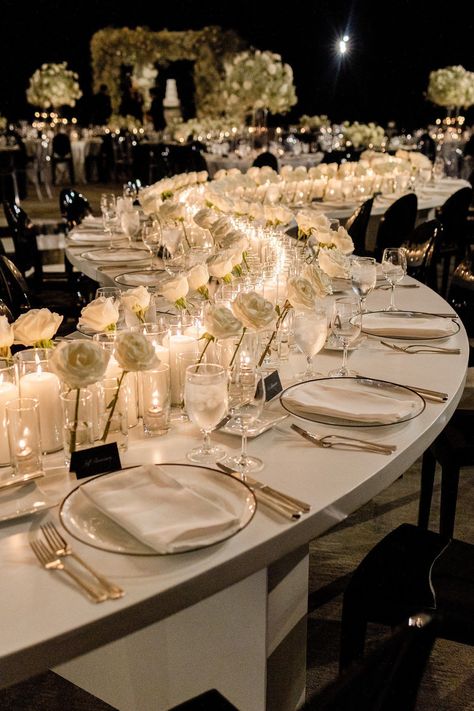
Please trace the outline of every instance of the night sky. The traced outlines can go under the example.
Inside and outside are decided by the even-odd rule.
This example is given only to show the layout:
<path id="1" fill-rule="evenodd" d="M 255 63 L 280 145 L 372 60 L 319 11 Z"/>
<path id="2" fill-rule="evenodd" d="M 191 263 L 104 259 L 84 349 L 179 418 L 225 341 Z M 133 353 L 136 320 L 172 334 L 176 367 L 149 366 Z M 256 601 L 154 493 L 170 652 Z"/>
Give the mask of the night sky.
<path id="1" fill-rule="evenodd" d="M 211 24 L 234 29 L 255 48 L 277 52 L 293 67 L 298 104 L 285 119 L 290 123 L 303 113 L 326 113 L 334 120 L 376 121 L 384 124 L 393 119 L 402 127 L 417 127 L 445 113 L 424 99 L 430 70 L 453 64 L 461 64 L 467 69 L 474 70 L 474 11 L 472 2 L 443 3 L 442 9 L 435 9 L 435 2 L 351 0 L 319 1 L 285 0 L 278 10 L 273 3 L 244 0 L 209 2 L 202 0 L 130 0 L 122 4 L 120 0 L 52 1 L 0 0 L 1 41 L 0 46 L 0 113 L 14 119 L 31 117 L 32 111 L 24 99 L 29 77 L 44 62 L 68 61 L 70 68 L 78 72 L 85 103 L 91 92 L 91 77 L 89 43 L 94 32 L 108 26 L 125 27 L 146 26 L 154 30 L 175 30 L 198 29 Z M 336 40 L 345 32 L 351 37 L 351 52 L 342 62 L 334 50 Z M 474 110 L 472 106 L 467 119 L 474 124 Z"/>

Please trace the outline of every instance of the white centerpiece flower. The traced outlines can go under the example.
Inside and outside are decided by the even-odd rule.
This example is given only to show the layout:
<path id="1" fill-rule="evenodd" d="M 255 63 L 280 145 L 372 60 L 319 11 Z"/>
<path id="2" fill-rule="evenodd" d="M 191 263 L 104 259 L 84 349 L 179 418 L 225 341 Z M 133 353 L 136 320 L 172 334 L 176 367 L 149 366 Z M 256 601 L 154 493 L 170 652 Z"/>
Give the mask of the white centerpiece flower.
<path id="1" fill-rule="evenodd" d="M 175 304 L 178 309 L 187 309 L 186 298 L 185 298 L 189 291 L 189 285 L 186 276 L 182 274 L 177 275 L 171 275 L 160 283 L 160 290 L 163 297 L 170 302 Z"/>
<path id="2" fill-rule="evenodd" d="M 99 297 L 85 306 L 81 311 L 81 315 L 78 321 L 78 326 L 97 332 L 112 331 L 116 331 L 116 325 L 119 319 L 119 308 L 112 297 Z"/>
<path id="3" fill-rule="evenodd" d="M 240 292 L 233 301 L 232 306 L 233 313 L 240 322 L 247 328 L 253 331 L 260 331 L 272 328 L 275 324 L 277 315 L 273 304 L 260 295 L 255 292 Z"/>
<path id="4" fill-rule="evenodd" d="M 2 315 L 0 318 L 0 357 L 8 359 L 12 358 L 11 357 L 11 347 L 14 341 L 14 330 L 12 325 L 8 321 L 6 316 Z"/>
<path id="5" fill-rule="evenodd" d="M 288 279 L 288 284 L 287 299 L 295 310 L 310 310 L 315 308 L 318 295 L 310 281 L 303 277 L 297 276 Z"/>
<path id="6" fill-rule="evenodd" d="M 15 342 L 30 347 L 51 347 L 53 339 L 64 317 L 46 308 L 41 309 L 32 309 L 26 313 L 21 315 L 13 324 L 14 338 Z"/>
<path id="7" fill-rule="evenodd" d="M 139 321 L 143 323 L 146 319 L 146 313 L 150 305 L 151 295 L 147 288 L 141 285 L 123 293 L 121 298 L 122 304 L 125 310 L 128 310 L 135 314 Z"/>

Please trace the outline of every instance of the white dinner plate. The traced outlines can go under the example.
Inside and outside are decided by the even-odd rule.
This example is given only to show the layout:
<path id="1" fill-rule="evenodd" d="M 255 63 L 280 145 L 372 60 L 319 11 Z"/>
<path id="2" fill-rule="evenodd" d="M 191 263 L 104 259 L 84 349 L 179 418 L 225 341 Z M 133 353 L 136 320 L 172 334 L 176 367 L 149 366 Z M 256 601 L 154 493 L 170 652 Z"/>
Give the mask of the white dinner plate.
<path id="1" fill-rule="evenodd" d="M 58 505 L 62 499 L 68 483 L 68 474 L 62 466 L 45 472 L 45 476 L 23 484 L 0 490 L 0 523 L 24 517 L 41 512 Z"/>
<path id="2" fill-rule="evenodd" d="M 389 322 L 392 319 L 402 319 L 406 324 L 406 328 L 413 327 L 413 335 L 395 335 L 395 333 L 390 333 L 390 326 L 385 332 L 381 332 L 376 328 L 364 325 L 364 315 L 362 318 L 362 325 L 361 329 L 363 333 L 381 338 L 389 338 L 399 340 L 416 340 L 422 342 L 429 340 L 440 340 L 449 337 L 458 333 L 460 329 L 460 324 L 456 321 L 452 319 L 428 313 L 412 311 L 378 311 L 374 312 L 369 312 L 371 319 L 379 320 L 381 324 Z M 417 321 L 432 321 L 434 327 L 437 321 L 442 321 L 448 326 L 446 334 L 433 336 L 425 335 L 416 329 Z"/>
<path id="3" fill-rule="evenodd" d="M 130 287 L 137 287 L 142 285 L 149 287 L 157 287 L 161 279 L 169 274 L 163 269 L 140 269 L 119 274 L 114 277 L 114 281 L 121 286 Z"/>
<path id="4" fill-rule="evenodd" d="M 386 381 L 367 378 L 351 377 L 330 377 L 308 381 L 290 386 L 281 394 L 280 399 L 283 408 L 291 414 L 308 421 L 337 426 L 356 427 L 366 427 L 385 426 L 402 423 L 413 419 L 422 413 L 425 408 L 425 401 L 419 394 L 407 387 Z M 359 392 L 362 398 L 369 394 L 386 397 L 396 405 L 401 403 L 404 409 L 410 409 L 409 413 L 402 416 L 394 415 L 393 421 L 378 422 L 376 417 L 372 420 L 366 419 L 362 421 L 354 418 L 354 400 Z M 329 385 L 341 402 L 347 401 L 347 412 L 337 415 L 320 412 L 310 412 L 300 407 L 297 403 L 300 391 L 310 392 L 312 401 L 316 403 L 323 402 L 324 398 L 323 390 Z M 393 404 L 387 401 L 385 405 Z"/>
<path id="5" fill-rule="evenodd" d="M 65 498 L 60 507 L 60 518 L 63 525 L 70 535 L 88 545 L 108 552 L 135 555 L 151 556 L 162 555 L 138 540 L 98 509 L 82 491 L 84 487 L 93 485 L 95 478 L 82 483 Z M 234 535 L 249 524 L 256 510 L 256 503 L 254 495 L 244 483 L 220 471 L 205 467 L 186 464 L 166 463 L 158 465 L 162 470 L 181 484 L 190 488 L 233 513 L 240 519 L 237 531 L 218 531 L 209 543 L 209 532 L 204 532 L 205 543 L 200 544 L 193 536 L 194 546 L 188 550 L 194 550 L 218 543 Z M 114 472 L 102 476 L 116 478 L 121 472 Z"/>
<path id="6" fill-rule="evenodd" d="M 81 232 L 71 232 L 67 237 L 69 242 L 73 244 L 89 246 L 95 245 L 101 247 L 110 243 L 110 236 L 108 233 L 97 231 L 85 231 Z M 113 241 L 124 240 L 128 238 L 124 235 L 119 238 L 114 237 Z"/>
<path id="7" fill-rule="evenodd" d="M 125 263 L 141 261 L 151 258 L 149 251 L 144 249 L 124 248 L 112 248 L 114 249 L 98 248 L 100 249 L 91 250 L 81 253 L 80 257 L 84 259 L 101 263 Z"/>
<path id="8" fill-rule="evenodd" d="M 343 351 L 343 347 L 341 341 L 336 335 L 331 332 L 329 334 L 323 349 L 329 351 Z M 348 347 L 348 351 L 357 350 L 368 338 L 364 335 L 359 335 L 355 340 L 350 343 Z"/>

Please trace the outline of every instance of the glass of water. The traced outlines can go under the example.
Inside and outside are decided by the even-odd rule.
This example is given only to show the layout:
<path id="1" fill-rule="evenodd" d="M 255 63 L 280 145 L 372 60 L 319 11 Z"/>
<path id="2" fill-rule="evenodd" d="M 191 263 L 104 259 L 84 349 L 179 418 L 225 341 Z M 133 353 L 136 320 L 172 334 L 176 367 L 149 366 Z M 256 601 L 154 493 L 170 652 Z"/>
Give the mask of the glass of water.
<path id="1" fill-rule="evenodd" d="M 390 304 L 386 310 L 389 311 L 399 311 L 395 304 L 395 285 L 403 279 L 407 270 L 406 250 L 403 248 L 386 248 L 383 253 L 382 260 L 382 270 L 387 280 L 391 286 L 391 293 Z"/>
<path id="2" fill-rule="evenodd" d="M 190 420 L 199 427 L 203 435 L 202 445 L 188 452 L 187 457 L 191 462 L 206 465 L 212 465 L 226 455 L 225 449 L 210 445 L 210 434 L 228 412 L 228 376 L 225 368 L 216 364 L 202 364 L 196 365 L 191 365 L 186 368 L 186 374 L 184 396 L 186 411 Z"/>
<path id="3" fill-rule="evenodd" d="M 352 288 L 356 295 L 360 298 L 361 306 L 361 312 L 367 312 L 366 300 L 369 293 L 375 288 L 376 282 L 376 262 L 375 258 L 369 257 L 351 257 L 351 280 Z"/>

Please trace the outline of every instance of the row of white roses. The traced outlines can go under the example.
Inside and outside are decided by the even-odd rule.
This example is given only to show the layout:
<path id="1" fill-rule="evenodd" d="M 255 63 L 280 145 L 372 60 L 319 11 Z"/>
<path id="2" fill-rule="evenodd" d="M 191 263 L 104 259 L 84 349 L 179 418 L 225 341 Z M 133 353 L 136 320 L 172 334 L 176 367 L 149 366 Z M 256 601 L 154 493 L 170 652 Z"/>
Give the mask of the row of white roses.
<path id="1" fill-rule="evenodd" d="M 195 172 L 181 173 L 168 178 L 165 178 L 148 187 L 144 188 L 140 190 L 140 202 L 144 212 L 148 215 L 154 213 L 164 201 L 172 197 L 177 192 L 183 189 L 202 184 L 206 182 L 208 177 L 207 171 L 203 171 Z"/>
<path id="2" fill-rule="evenodd" d="M 29 347 L 49 347 L 64 317 L 45 308 L 41 309 L 32 309 L 25 313 L 19 316 L 17 320 L 10 324 L 6 316 L 0 316 L 0 355 L 4 357 L 9 357 L 10 353 L 10 349 L 13 344 L 22 345 Z"/>

